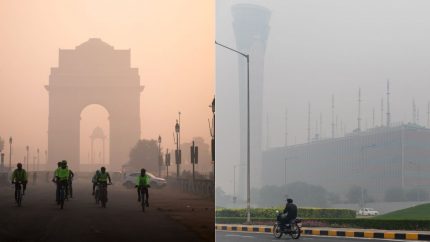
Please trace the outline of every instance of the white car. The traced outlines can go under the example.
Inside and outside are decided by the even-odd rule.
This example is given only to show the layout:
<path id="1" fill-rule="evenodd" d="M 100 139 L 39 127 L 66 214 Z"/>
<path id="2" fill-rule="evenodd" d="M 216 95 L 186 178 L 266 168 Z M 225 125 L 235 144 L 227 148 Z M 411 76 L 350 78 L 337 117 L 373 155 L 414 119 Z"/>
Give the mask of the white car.
<path id="1" fill-rule="evenodd" d="M 357 211 L 357 215 L 366 216 L 374 216 L 379 215 L 379 212 L 375 210 L 372 208 L 362 208 Z"/>
<path id="2" fill-rule="evenodd" d="M 123 185 L 129 188 L 134 188 L 136 184 L 137 178 L 140 174 L 140 172 L 133 172 L 129 173 L 126 173 L 123 179 Z M 151 173 L 147 172 L 146 173 L 151 179 L 150 178 L 150 183 L 151 187 L 160 188 L 161 188 L 168 184 L 167 183 L 166 179 L 158 177 L 157 177 Z"/>

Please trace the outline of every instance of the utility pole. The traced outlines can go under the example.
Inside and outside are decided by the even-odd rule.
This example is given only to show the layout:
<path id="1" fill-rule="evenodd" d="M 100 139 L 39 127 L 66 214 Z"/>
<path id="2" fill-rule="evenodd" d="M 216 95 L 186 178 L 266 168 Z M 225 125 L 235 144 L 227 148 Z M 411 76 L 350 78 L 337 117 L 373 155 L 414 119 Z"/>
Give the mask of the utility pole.
<path id="1" fill-rule="evenodd" d="M 285 112 L 285 144 L 284 142 L 286 148 L 288 145 L 288 109 L 286 109 Z"/>

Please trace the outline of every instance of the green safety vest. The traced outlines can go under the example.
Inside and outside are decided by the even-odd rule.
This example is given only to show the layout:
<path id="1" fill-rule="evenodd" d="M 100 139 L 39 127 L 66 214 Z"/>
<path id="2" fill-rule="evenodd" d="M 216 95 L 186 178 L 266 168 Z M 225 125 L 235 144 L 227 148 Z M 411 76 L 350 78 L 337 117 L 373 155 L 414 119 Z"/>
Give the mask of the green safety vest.
<path id="1" fill-rule="evenodd" d="M 102 171 L 99 175 L 97 180 L 100 182 L 107 182 L 108 178 L 109 177 L 110 177 L 108 172 L 102 173 Z"/>
<path id="2" fill-rule="evenodd" d="M 62 169 L 64 168 L 60 168 L 57 173 L 57 177 L 58 176 L 60 181 L 67 181 L 69 179 L 70 173 L 70 172 L 68 168 Z"/>
<path id="3" fill-rule="evenodd" d="M 17 181 L 21 181 L 22 182 L 27 181 L 27 174 L 25 170 L 23 169 L 20 170 L 16 169 L 15 169 L 12 175 L 12 182 L 13 180 Z"/>
<path id="4" fill-rule="evenodd" d="M 144 176 L 139 175 L 137 178 L 137 185 L 140 186 L 148 187 L 148 186 L 150 183 L 150 177 L 148 175 L 144 175 Z"/>

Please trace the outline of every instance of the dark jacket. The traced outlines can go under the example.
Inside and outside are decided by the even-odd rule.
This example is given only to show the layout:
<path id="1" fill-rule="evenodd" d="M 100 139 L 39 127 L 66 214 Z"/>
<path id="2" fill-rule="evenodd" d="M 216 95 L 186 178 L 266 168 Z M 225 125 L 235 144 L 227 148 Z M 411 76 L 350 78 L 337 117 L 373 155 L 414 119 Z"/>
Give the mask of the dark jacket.
<path id="1" fill-rule="evenodd" d="M 286 219 L 291 220 L 297 218 L 297 206 L 295 204 L 291 203 L 289 204 L 287 203 L 285 208 L 283 212 L 287 215 Z"/>

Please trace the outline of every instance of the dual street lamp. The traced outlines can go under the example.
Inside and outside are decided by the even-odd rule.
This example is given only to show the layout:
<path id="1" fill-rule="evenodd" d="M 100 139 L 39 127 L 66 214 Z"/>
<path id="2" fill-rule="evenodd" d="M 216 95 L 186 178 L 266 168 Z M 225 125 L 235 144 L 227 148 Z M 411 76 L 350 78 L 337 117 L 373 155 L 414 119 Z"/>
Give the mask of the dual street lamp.
<path id="1" fill-rule="evenodd" d="M 234 49 L 219 43 L 215 41 L 215 44 L 234 52 L 246 58 L 247 64 L 247 223 L 250 223 L 250 91 L 249 72 L 249 61 L 250 57 L 249 54 L 246 54 Z"/>

